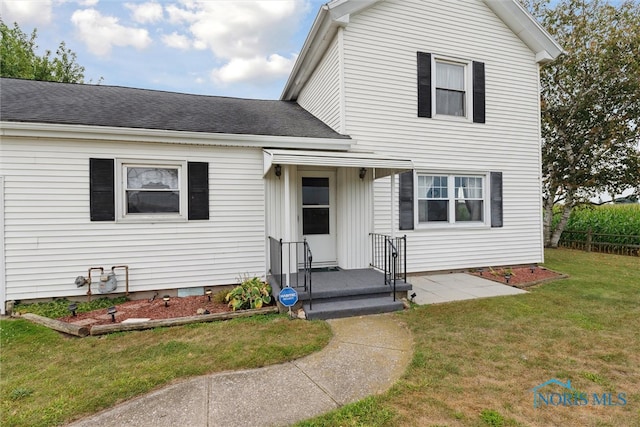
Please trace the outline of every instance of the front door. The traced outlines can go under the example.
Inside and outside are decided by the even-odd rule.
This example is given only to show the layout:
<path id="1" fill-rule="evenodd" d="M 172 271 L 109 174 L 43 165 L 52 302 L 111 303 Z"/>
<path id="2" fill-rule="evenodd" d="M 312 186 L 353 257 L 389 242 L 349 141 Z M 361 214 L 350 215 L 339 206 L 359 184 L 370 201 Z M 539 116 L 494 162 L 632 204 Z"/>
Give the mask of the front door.
<path id="1" fill-rule="evenodd" d="M 335 171 L 306 171 L 301 173 L 300 187 L 301 201 L 301 209 L 299 215 L 300 227 L 302 238 L 306 238 L 313 255 L 313 266 L 331 266 L 337 264 L 336 245 L 335 185 Z"/>

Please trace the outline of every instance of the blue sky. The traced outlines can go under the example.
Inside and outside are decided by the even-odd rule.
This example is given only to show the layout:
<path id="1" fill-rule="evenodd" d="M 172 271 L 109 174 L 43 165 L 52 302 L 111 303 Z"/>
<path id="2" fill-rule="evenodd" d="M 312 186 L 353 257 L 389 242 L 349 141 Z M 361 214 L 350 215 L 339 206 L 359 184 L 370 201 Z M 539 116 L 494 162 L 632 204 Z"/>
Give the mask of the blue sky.
<path id="1" fill-rule="evenodd" d="M 265 0 L 259 1 L 223 0 L 3 0 L 0 4 L 0 16 L 7 25 L 17 22 L 21 29 L 28 34 L 37 27 L 40 54 L 46 49 L 54 51 L 62 40 L 77 56 L 77 62 L 85 68 L 85 81 L 96 83 L 101 77 L 103 85 L 116 85 L 201 94 L 266 99 L 278 99 L 292 66 L 319 9 L 328 0 Z"/>

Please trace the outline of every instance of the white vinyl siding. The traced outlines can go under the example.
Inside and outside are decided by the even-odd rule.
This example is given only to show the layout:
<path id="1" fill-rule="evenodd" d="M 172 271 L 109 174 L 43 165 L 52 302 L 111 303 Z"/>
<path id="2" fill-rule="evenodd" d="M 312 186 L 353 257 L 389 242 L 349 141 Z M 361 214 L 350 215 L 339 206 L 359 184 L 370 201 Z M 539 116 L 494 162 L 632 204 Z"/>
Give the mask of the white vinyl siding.
<path id="1" fill-rule="evenodd" d="M 449 174 L 459 173 L 470 176 L 495 171 L 503 172 L 504 227 L 425 229 L 418 227 L 412 231 L 395 231 L 408 236 L 408 270 L 416 272 L 483 266 L 540 262 L 542 258 L 541 219 L 538 67 L 534 55 L 515 34 L 480 1 L 467 0 L 454 2 L 407 0 L 387 0 L 351 17 L 344 35 L 344 71 L 346 132 L 358 143 L 356 148 L 413 160 L 417 171 L 437 170 Z M 436 120 L 417 117 L 416 52 L 431 52 L 434 57 L 463 58 L 468 61 L 480 61 L 485 63 L 486 107 L 486 123 L 478 124 L 463 120 Z M 387 232 L 389 214 L 394 215 L 398 225 L 398 206 L 389 207 L 389 179 L 375 182 L 375 227 L 378 232 Z"/>
<path id="2" fill-rule="evenodd" d="M 233 284 L 243 274 L 263 276 L 265 271 L 264 248 L 264 185 L 262 177 L 262 149 L 186 146 L 179 144 L 141 144 L 131 143 L 18 139 L 3 137 L 0 170 L 5 179 L 5 241 L 7 300 L 85 295 L 87 289 L 74 286 L 75 276 L 86 275 L 89 267 L 129 265 L 130 292 Z M 89 216 L 89 158 L 151 158 L 160 164 L 177 159 L 209 163 L 209 221 L 139 223 L 102 221 L 91 222 Z M 117 292 L 124 291 L 124 276 L 119 274 Z"/>
<path id="3" fill-rule="evenodd" d="M 304 108 L 312 114 L 324 122 L 330 127 L 337 132 L 343 133 L 341 119 L 342 114 L 341 97 L 341 80 L 342 74 L 340 66 L 340 48 L 341 32 L 338 32 L 321 61 L 298 97 L 297 102 Z"/>

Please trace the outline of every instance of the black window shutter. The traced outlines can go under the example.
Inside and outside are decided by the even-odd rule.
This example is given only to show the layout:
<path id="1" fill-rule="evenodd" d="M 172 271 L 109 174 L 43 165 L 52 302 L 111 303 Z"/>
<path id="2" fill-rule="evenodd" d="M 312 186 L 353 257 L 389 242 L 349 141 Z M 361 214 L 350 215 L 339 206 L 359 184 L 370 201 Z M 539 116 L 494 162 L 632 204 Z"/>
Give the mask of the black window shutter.
<path id="1" fill-rule="evenodd" d="M 478 62 L 474 61 L 473 64 L 473 122 L 478 123 L 485 123 L 485 67 L 483 62 Z"/>
<path id="2" fill-rule="evenodd" d="M 414 193 L 413 189 L 414 183 L 413 170 L 399 174 L 399 230 L 414 230 L 414 203 L 413 199 Z"/>
<path id="3" fill-rule="evenodd" d="M 491 216 L 491 227 L 503 227 L 503 197 L 502 172 L 491 172 L 490 177 L 490 194 Z"/>
<path id="4" fill-rule="evenodd" d="M 114 185 L 115 181 L 114 174 L 114 159 L 104 159 L 90 158 L 89 166 L 90 182 L 90 221 L 115 221 L 115 190 Z"/>
<path id="5" fill-rule="evenodd" d="M 418 112 L 418 117 L 423 117 L 432 118 L 431 86 L 431 54 L 429 53 L 417 52 L 417 68 Z"/>
<path id="6" fill-rule="evenodd" d="M 188 220 L 209 220 L 209 196 L 208 173 L 208 168 L 209 164 L 205 162 L 188 162 Z"/>

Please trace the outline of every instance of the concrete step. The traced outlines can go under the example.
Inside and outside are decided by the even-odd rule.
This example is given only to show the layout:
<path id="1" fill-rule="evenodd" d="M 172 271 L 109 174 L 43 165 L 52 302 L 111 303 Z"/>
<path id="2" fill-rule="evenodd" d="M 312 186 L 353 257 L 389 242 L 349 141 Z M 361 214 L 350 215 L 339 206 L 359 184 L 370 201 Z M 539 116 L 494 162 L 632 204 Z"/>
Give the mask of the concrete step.
<path id="1" fill-rule="evenodd" d="M 403 309 L 403 303 L 399 300 L 393 301 L 392 296 L 377 296 L 373 297 L 343 299 L 313 300 L 311 310 L 308 303 L 302 304 L 307 317 L 310 320 L 339 318 L 399 311 Z"/>

